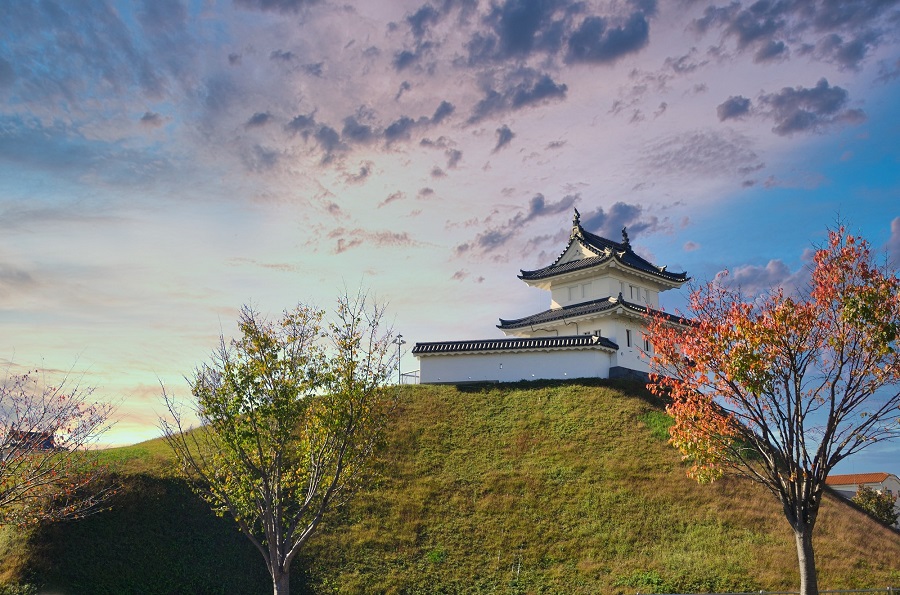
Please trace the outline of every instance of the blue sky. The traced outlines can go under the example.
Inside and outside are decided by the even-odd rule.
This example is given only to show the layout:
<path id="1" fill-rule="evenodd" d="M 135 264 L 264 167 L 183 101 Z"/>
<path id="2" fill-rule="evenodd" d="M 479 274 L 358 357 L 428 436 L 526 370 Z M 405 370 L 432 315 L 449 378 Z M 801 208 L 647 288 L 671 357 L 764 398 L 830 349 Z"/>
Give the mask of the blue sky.
<path id="1" fill-rule="evenodd" d="M 891 0 L 742 2 L 623 0 L 423 0 L 391 1 L 269 0 L 104 2 L 104 0 L 0 4 L 0 362 L 71 371 L 121 407 L 109 440 L 122 444 L 155 436 L 161 384 L 186 393 L 183 377 L 207 356 L 219 333 L 231 334 L 239 307 L 248 302 L 274 314 L 302 300 L 328 307 L 345 287 L 364 286 L 389 305 L 395 328 L 409 341 L 498 337 L 497 318 L 518 318 L 547 307 L 549 296 L 516 280 L 517 271 L 547 265 L 564 246 L 574 206 L 589 230 L 615 239 L 625 225 L 638 253 L 703 281 L 728 268 L 747 290 L 797 281 L 808 253 L 838 216 L 900 263 L 900 3 Z M 848 471 L 885 470 L 900 474 L 900 445 L 849 462 Z M 685 293 L 668 292 L 667 307 L 682 305 Z M 403 370 L 417 367 L 407 354 Z"/>

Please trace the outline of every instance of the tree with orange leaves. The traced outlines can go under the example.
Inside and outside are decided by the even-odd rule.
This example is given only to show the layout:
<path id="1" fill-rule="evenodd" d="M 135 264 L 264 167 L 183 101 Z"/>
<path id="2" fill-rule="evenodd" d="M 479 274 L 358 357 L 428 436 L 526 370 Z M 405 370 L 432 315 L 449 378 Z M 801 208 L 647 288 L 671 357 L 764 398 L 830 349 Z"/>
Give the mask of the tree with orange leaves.
<path id="1" fill-rule="evenodd" d="M 654 345 L 650 390 L 671 399 L 668 411 L 674 418 L 670 440 L 691 464 L 688 474 L 702 483 L 715 480 L 730 469 L 764 485 L 779 500 L 796 539 L 802 595 L 819 594 L 812 538 L 827 475 L 838 462 L 874 443 L 900 436 L 900 283 L 896 271 L 876 264 L 868 243 L 840 228 L 829 231 L 829 244 L 816 251 L 810 286 L 806 293 L 790 296 L 779 288 L 751 302 L 719 282 L 709 283 L 691 293 L 689 308 L 692 319 L 679 326 L 660 315 L 650 318 L 648 332 Z"/>

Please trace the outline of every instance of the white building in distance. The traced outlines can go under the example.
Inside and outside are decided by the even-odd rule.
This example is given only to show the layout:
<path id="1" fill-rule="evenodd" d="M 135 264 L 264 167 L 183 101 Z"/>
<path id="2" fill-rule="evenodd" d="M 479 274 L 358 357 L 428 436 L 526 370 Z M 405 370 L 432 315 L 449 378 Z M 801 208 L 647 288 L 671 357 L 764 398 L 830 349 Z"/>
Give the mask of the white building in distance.
<path id="1" fill-rule="evenodd" d="M 869 472 L 871 473 L 848 474 L 837 475 L 833 474 L 827 475 L 826 484 L 833 489 L 841 496 L 851 501 L 861 487 L 867 487 L 879 493 L 886 493 L 895 497 L 900 496 L 900 479 L 896 475 L 883 472 Z M 894 510 L 900 515 L 900 497 L 895 502 Z M 900 519 L 896 525 L 900 529 Z"/>
<path id="2" fill-rule="evenodd" d="M 648 353 L 653 349 L 644 331 L 647 312 L 658 312 L 660 292 L 681 287 L 688 280 L 687 273 L 671 273 L 634 253 L 625 229 L 620 243 L 584 231 L 576 208 L 568 244 L 553 263 L 541 269 L 521 272 L 519 276 L 526 284 L 550 291 L 550 309 L 518 319 L 501 319 L 498 327 L 508 338 L 500 339 L 416 343 L 412 353 L 419 359 L 421 383 L 509 382 L 523 380 L 546 379 L 645 377 L 649 371 Z"/>

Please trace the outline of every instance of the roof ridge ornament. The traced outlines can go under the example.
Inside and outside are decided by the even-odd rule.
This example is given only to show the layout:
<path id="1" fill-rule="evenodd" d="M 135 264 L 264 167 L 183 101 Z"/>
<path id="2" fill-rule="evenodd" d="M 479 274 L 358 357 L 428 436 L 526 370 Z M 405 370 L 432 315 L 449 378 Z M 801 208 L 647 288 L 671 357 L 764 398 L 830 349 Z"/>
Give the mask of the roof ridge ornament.
<path id="1" fill-rule="evenodd" d="M 570 240 L 575 238 L 584 239 L 583 230 L 580 224 L 580 214 L 577 208 L 572 207 L 574 208 L 574 213 L 572 226 L 572 230 L 570 236 Z"/>
<path id="2" fill-rule="evenodd" d="M 627 227 L 623 227 L 622 230 L 622 244 L 626 247 L 627 251 L 631 249 L 630 241 L 627 232 Z"/>

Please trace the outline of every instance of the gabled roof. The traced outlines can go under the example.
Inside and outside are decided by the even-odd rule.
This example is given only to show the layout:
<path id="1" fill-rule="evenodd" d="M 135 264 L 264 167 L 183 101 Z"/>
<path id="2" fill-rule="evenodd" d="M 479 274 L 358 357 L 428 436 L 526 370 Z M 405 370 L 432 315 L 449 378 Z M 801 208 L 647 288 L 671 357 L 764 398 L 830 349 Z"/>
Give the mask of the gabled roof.
<path id="1" fill-rule="evenodd" d="M 607 239 L 584 230 L 580 224 L 580 215 L 576 209 L 570 239 L 563 251 L 551 265 L 540 269 L 529 271 L 521 270 L 520 280 L 538 280 L 592 267 L 614 261 L 629 269 L 650 275 L 670 283 L 681 284 L 689 279 L 686 272 L 674 273 L 666 271 L 666 266 L 658 267 L 636 254 L 632 249 L 625 229 L 623 229 L 623 242 L 617 242 Z M 575 242 L 588 252 L 596 255 L 571 261 L 560 264 L 560 261 Z"/>
<path id="2" fill-rule="evenodd" d="M 826 476 L 826 485 L 834 486 L 867 484 L 874 483 L 881 483 L 889 478 L 890 474 L 883 472 L 874 472 L 870 473 L 834 475 Z"/>
<path id="3" fill-rule="evenodd" d="M 598 348 L 613 351 L 618 350 L 618 345 L 607 338 L 594 335 L 577 335 L 573 336 L 478 340 L 431 342 L 418 342 L 412 350 L 413 355 L 419 356 L 424 355 L 457 353 L 455 354 L 506 351 L 579 349 L 588 348 Z"/>
<path id="4" fill-rule="evenodd" d="M 600 299 L 547 310 L 523 318 L 511 320 L 500 319 L 500 324 L 496 327 L 502 330 L 508 330 L 538 326 L 557 321 L 590 315 L 614 309 L 620 306 L 634 313 L 644 315 L 650 313 L 661 314 L 670 320 L 679 324 L 689 324 L 687 320 L 674 315 L 665 313 L 631 302 L 625 301 L 620 293 L 618 297 L 608 297 Z"/>

